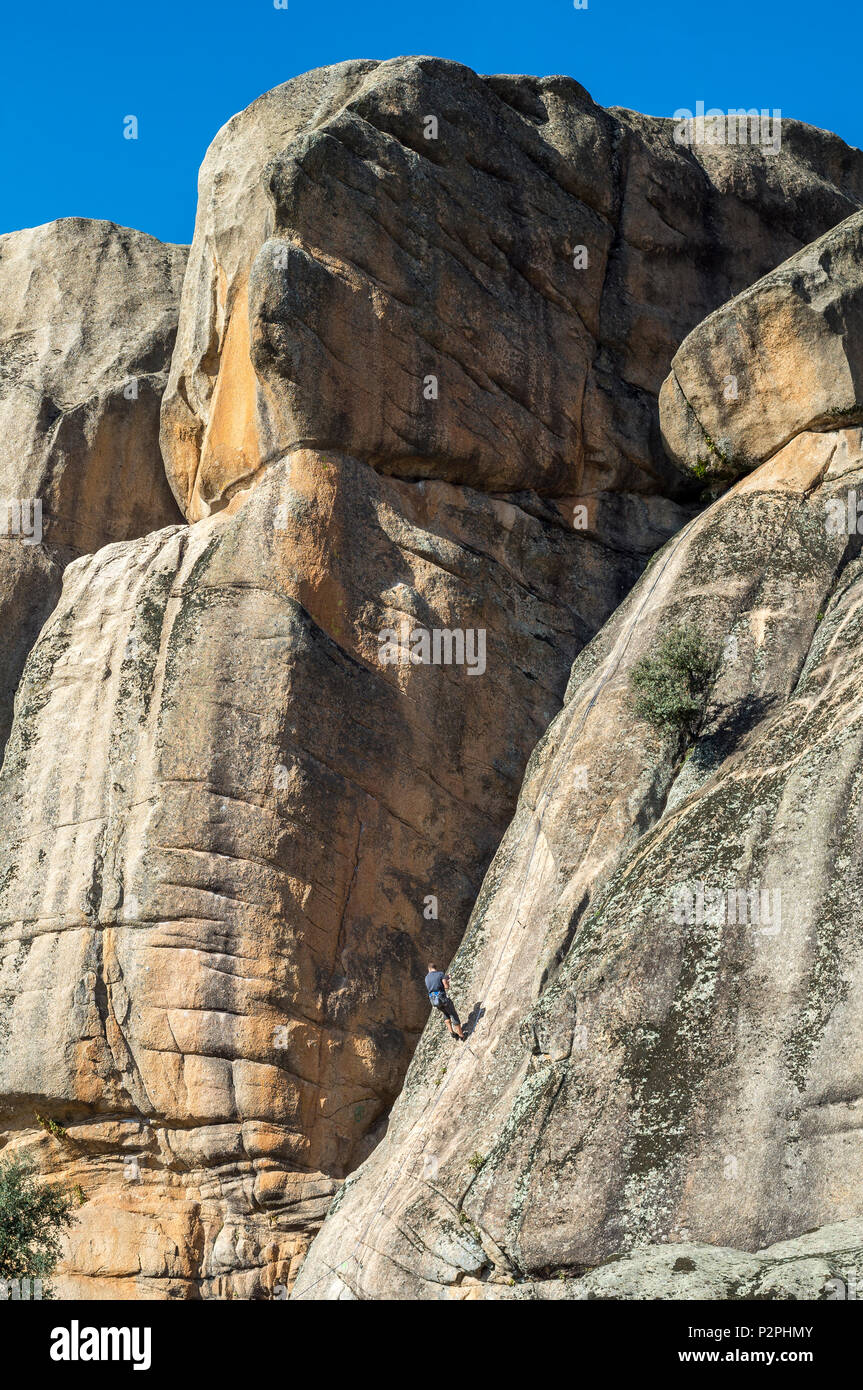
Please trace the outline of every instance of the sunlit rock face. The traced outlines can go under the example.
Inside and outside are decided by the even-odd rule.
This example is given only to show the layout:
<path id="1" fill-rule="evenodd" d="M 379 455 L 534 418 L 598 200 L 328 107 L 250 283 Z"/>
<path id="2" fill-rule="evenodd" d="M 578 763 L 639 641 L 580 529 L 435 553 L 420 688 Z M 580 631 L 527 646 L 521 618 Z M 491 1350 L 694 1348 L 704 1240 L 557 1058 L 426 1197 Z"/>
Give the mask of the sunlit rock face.
<path id="1" fill-rule="evenodd" d="M 70 560 L 112 541 L 134 537 L 181 519 L 166 482 L 158 444 L 160 403 L 175 337 L 187 250 L 106 221 L 67 218 L 0 237 L 0 641 L 0 751 L 8 734 L 13 696 L 28 651 L 59 594 L 63 567 Z"/>
<path id="2" fill-rule="evenodd" d="M 190 528 L 174 527 L 80 560 L 66 570 L 62 596 L 27 664 L 0 786 L 3 946 L 0 1083 L 5 1125 L 45 1166 L 79 1181 L 91 1198 L 72 1237 L 68 1291 L 126 1296 L 249 1296 L 286 1281 L 341 1179 L 364 1157 L 398 1091 L 429 1005 L 418 987 L 430 953 L 446 960 L 456 949 L 486 866 L 506 826 L 529 751 L 559 707 L 572 657 L 634 579 L 622 568 L 615 598 L 605 549 L 549 516 L 438 481 L 409 483 L 381 477 L 357 459 L 306 451 L 272 467 L 242 507 Z M 460 665 L 411 662 L 420 637 L 465 630 L 467 659 Z M 37 1116 L 57 1121 L 69 1137 L 40 1132 Z M 400 641 L 403 660 L 381 661 Z"/>
<path id="3" fill-rule="evenodd" d="M 680 340 L 710 311 L 862 205 L 863 157 L 829 134 L 785 121 L 781 149 L 677 145 L 674 122 L 598 107 L 572 78 L 482 77 L 454 62 L 415 58 L 341 64 L 298 77 L 268 93 L 230 121 L 216 137 L 201 169 L 198 217 L 184 291 L 179 336 L 163 408 L 162 438 L 168 474 L 178 500 L 192 521 L 218 508 L 271 462 L 297 446 L 346 449 L 383 472 L 410 478 L 435 477 L 488 490 L 534 489 L 548 496 L 609 488 L 651 493 L 677 485 L 659 438 L 655 399 Z"/>
<path id="4" fill-rule="evenodd" d="M 786 396 L 773 397 L 754 372 L 744 381 L 761 399 L 710 401 L 719 435 L 733 437 L 741 412 L 762 412 L 763 447 L 753 427 L 751 457 L 771 456 L 668 542 L 611 620 L 575 661 L 564 706 L 531 757 L 515 815 L 483 885 L 452 971 L 456 998 L 470 1002 L 477 1028 L 455 1054 L 433 1019 L 418 1046 L 384 1140 L 341 1192 L 299 1275 L 295 1298 L 464 1297 L 645 1297 L 824 1297 L 841 1257 L 859 1239 L 863 1012 L 863 962 L 857 925 L 863 873 L 860 846 L 863 679 L 861 675 L 863 438 L 861 427 L 811 429 L 808 421 L 843 418 L 849 376 L 829 370 L 836 357 L 838 286 L 823 295 L 820 325 L 808 308 L 801 383 L 813 380 L 811 403 L 797 400 L 804 426 L 776 448 L 788 428 Z M 696 631 L 713 659 L 713 676 L 695 733 L 660 733 L 633 709 L 634 668 L 683 623 Z M 800 284 L 797 259 L 725 309 L 681 347 L 677 360 L 689 366 L 707 342 L 737 344 L 753 322 L 752 308 Z M 849 306 L 861 290 L 849 257 L 841 297 Z M 663 428 L 675 428 L 678 408 L 670 390 Z M 669 1258 L 668 1243 L 680 1245 L 685 1281 Z M 859 356 L 854 315 L 845 360 Z M 839 242 L 858 236 L 854 217 L 837 234 Z"/>
<path id="5" fill-rule="evenodd" d="M 552 726 L 523 783 L 521 823 L 563 725 L 590 698 L 569 673 L 599 670 L 635 609 L 623 607 L 653 553 L 693 522 L 675 570 L 657 558 L 641 583 L 661 603 L 696 605 L 701 586 L 715 585 L 714 639 L 726 597 L 744 613 L 758 558 L 818 473 L 808 455 L 763 490 L 722 499 L 730 530 L 764 514 L 745 561 L 711 538 L 698 471 L 662 452 L 656 396 L 681 339 L 708 312 L 860 206 L 863 157 L 832 137 L 789 122 L 781 150 L 679 148 L 672 122 L 599 109 L 571 79 L 485 78 L 439 59 L 402 59 L 325 68 L 277 88 L 227 124 L 208 153 L 160 424 L 165 467 L 176 502 L 133 522 L 135 489 L 71 492 L 70 517 L 118 524 L 53 580 L 55 596 L 17 687 L 14 724 L 0 778 L 0 1117 L 3 1142 L 80 1186 L 86 1199 L 70 1237 L 60 1290 L 92 1297 L 271 1297 L 285 1294 L 339 1184 L 372 1154 L 343 1206 L 371 1201 L 380 1164 L 397 1179 L 406 1114 L 421 1123 L 443 1068 L 460 1077 L 425 1034 L 387 1139 L 379 1144 L 428 1013 L 421 981 L 429 958 L 451 959 L 475 910 L 457 977 L 459 1003 L 475 1022 L 489 1002 L 473 989 L 499 945 L 488 885 L 514 854 L 511 831 L 482 892 L 483 876 L 514 813 L 531 751 Z M 530 865 L 577 865 L 584 903 L 654 822 L 678 766 L 604 689 L 584 751 L 561 750 L 568 790 Z M 569 911 L 542 880 L 534 906 L 513 890 L 521 947 L 501 947 L 514 982 L 501 1014 L 544 1000 L 570 956 Z M 515 1039 L 506 1028 L 458 1101 L 466 1143 L 484 1144 L 493 1120 L 507 1144 L 514 1129 L 505 1112 Z M 817 587 L 839 562 L 829 546 L 764 689 L 784 691 L 805 642 Z M 518 1152 L 502 1169 L 497 1201 L 518 1210 L 534 1164 Z M 555 1042 L 529 1054 L 531 1067 L 567 1056 L 568 1004 Z M 410 1257 L 392 1291 L 427 1292 L 446 1277 L 416 1275 Z M 386 1296 L 391 1248 L 360 1291 Z M 609 1052 L 607 1104 L 625 1109 Z M 512 1122 L 528 1145 L 535 1117 L 521 1108 Z M 659 621 L 638 628 L 637 650 L 650 651 Z M 758 672 L 768 619 L 751 629 Z M 557 1217 L 536 1215 L 536 1251 Z M 312 1254 L 303 1293 L 320 1278 L 321 1256 Z M 340 1241 L 337 1211 L 318 1248 Z M 622 987 L 607 1008 L 636 1008 Z M 150 322 L 169 324 L 154 292 Z M 160 362 L 130 346 L 130 363 Z"/>
<path id="6" fill-rule="evenodd" d="M 679 465 L 704 477 L 730 479 L 759 466 L 801 432 L 863 422 L 863 212 L 850 217 L 708 317 L 681 345 L 660 395 L 663 439 L 667 450 Z"/>

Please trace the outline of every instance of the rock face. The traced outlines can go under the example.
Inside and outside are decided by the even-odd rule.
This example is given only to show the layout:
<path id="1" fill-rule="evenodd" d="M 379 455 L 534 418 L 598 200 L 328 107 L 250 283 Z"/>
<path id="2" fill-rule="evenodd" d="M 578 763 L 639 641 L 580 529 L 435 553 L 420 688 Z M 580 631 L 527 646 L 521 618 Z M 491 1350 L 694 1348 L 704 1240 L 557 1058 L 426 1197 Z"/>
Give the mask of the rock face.
<path id="1" fill-rule="evenodd" d="M 63 565 L 112 541 L 138 536 L 180 519 L 165 479 L 158 448 L 159 410 L 175 335 L 187 248 L 162 244 L 150 236 L 105 222 L 70 218 L 0 237 L 0 626 L 4 635 L 0 703 L 0 751 L 6 742 L 13 698 L 26 654 L 59 594 Z"/>
<path id="2" fill-rule="evenodd" d="M 434 477 L 495 492 L 526 488 L 557 496 L 604 489 L 651 492 L 679 485 L 658 438 L 655 397 L 681 339 L 710 311 L 860 207 L 863 196 L 863 156 L 822 131 L 786 121 L 778 156 L 754 148 L 682 147 L 673 142 L 674 122 L 600 108 L 569 78 L 482 77 L 451 61 L 416 58 L 336 65 L 286 82 L 227 123 L 211 146 L 201 171 L 199 208 L 175 354 L 163 407 L 162 447 L 175 496 L 192 521 L 206 515 L 253 481 L 261 468 L 298 447 L 348 450 L 380 471 L 408 478 Z"/>
<path id="3" fill-rule="evenodd" d="M 22 1144 L 37 1142 L 40 1166 L 69 1174 L 92 1198 L 72 1239 L 70 1291 L 120 1295 L 251 1295 L 286 1279 L 341 1179 L 357 1164 L 398 1091 L 428 1007 L 413 986 L 429 955 L 455 951 L 483 874 L 510 816 L 529 751 L 559 706 L 573 655 L 602 621 L 609 600 L 607 551 L 549 516 L 438 481 L 412 484 L 381 477 L 357 459 L 302 451 L 272 468 L 236 512 L 105 549 L 68 567 L 61 599 L 27 663 L 0 785 L 3 943 L 0 1079 L 5 1124 Z M 379 633 L 411 629 L 482 631 L 484 646 L 471 665 L 381 664 Z M 60 1125 L 66 1136 L 40 1135 L 38 1116 Z"/>
<path id="4" fill-rule="evenodd" d="M 646 1248 L 605 1264 L 573 1280 L 565 1275 L 538 1282 L 493 1285 L 466 1277 L 453 1296 L 466 1301 L 486 1298 L 493 1301 L 574 1300 L 727 1300 L 842 1301 L 858 1297 L 860 1261 L 863 1256 L 863 1225 L 859 1220 L 838 1223 L 753 1253 L 714 1246 L 685 1243 Z"/>
<path id="5" fill-rule="evenodd" d="M 462 1297 L 464 1284 L 507 1297 L 561 1275 L 561 1297 L 612 1297 L 618 1273 L 640 1269 L 653 1297 L 675 1296 L 667 1242 L 758 1250 L 843 1220 L 860 1222 L 861 1083 L 858 1040 L 863 1032 L 863 963 L 858 936 L 863 683 L 858 657 L 863 609 L 861 542 L 848 508 L 863 488 L 861 428 L 800 432 L 667 544 L 611 621 L 575 662 L 565 704 L 531 759 L 517 812 L 486 879 L 452 970 L 456 1001 L 478 1021 L 466 1045 L 452 1045 L 433 1018 L 421 1040 L 383 1142 L 342 1190 L 300 1274 L 294 1297 Z M 683 622 L 697 630 L 714 660 L 713 680 L 695 737 L 661 735 L 632 713 L 633 665 Z M 824 413 L 840 411 L 846 379 L 832 375 L 836 321 L 828 298 L 821 338 L 808 338 Z M 743 299 L 742 316 L 777 283 L 772 277 Z M 736 1268 L 757 1288 L 760 1264 L 740 1258 Z M 632 1249 L 632 1260 L 578 1277 Z M 699 329 L 678 356 L 688 362 L 701 340 Z M 831 1251 L 830 1234 L 813 1239 L 813 1250 Z M 739 332 L 729 305 L 728 338 Z M 731 405 L 719 424 L 730 431 Z M 765 437 L 778 433 L 767 414 Z"/>
<path id="6" fill-rule="evenodd" d="M 672 370 L 660 393 L 663 436 L 667 451 L 682 467 L 696 470 L 700 476 L 735 477 L 760 465 L 800 432 L 863 422 L 863 214 L 856 214 L 834 228 L 735 299 L 714 312 L 689 335 L 673 359 Z"/>
<path id="7" fill-rule="evenodd" d="M 856 555 L 847 534 L 822 535 L 824 503 L 857 478 L 860 430 L 798 434 L 764 471 L 698 517 L 699 470 L 662 453 L 656 396 L 681 339 L 712 309 L 861 207 L 863 156 L 825 134 L 786 122 L 781 154 L 675 146 L 672 122 L 599 109 L 571 79 L 487 78 L 434 58 L 329 67 L 279 87 L 227 124 L 208 153 L 160 428 L 168 481 L 191 526 L 179 525 L 173 503 L 137 505 L 153 424 L 104 426 L 120 379 L 151 369 L 158 397 L 179 250 L 151 247 L 166 287 L 80 383 L 87 451 L 37 449 L 56 544 L 93 550 L 65 568 L 60 596 L 25 664 L 0 781 L 0 1110 L 4 1142 L 81 1186 L 87 1199 L 72 1233 L 61 1291 L 95 1297 L 265 1297 L 284 1294 L 337 1188 L 353 1172 L 303 1269 L 299 1295 L 427 1296 L 471 1280 L 496 1289 L 545 1285 L 550 1268 L 576 1271 L 686 1219 L 693 1239 L 747 1248 L 789 1235 L 802 1210 L 816 1223 L 856 1218 L 824 1107 L 810 1118 L 818 1046 L 796 1040 L 789 1080 L 778 1057 L 805 999 L 827 1028 L 853 944 L 837 926 L 809 969 L 801 864 L 787 847 L 785 811 L 751 793 L 775 758 L 774 793 L 806 827 L 806 754 L 787 747 L 809 706 L 842 748 L 820 788 L 819 815 L 851 836 L 853 723 L 840 699 L 855 680 L 842 634 L 852 621 Z M 706 877 L 733 797 L 732 841 L 767 854 L 765 873 L 787 874 L 797 908 L 756 981 L 735 939 L 724 976 L 712 936 L 669 929 L 657 904 L 671 881 L 665 842 L 684 843 L 687 875 Z M 693 756 L 658 740 L 628 707 L 628 670 L 680 613 L 696 614 L 716 651 L 732 625 L 741 652 L 717 685 Z M 764 1171 L 723 1206 L 706 1198 L 717 1152 L 697 1128 L 708 1104 L 736 1136 L 745 1102 L 769 1139 Z M 457 950 L 476 902 L 455 978 L 473 1038 L 451 1059 L 434 1029 L 422 1035 L 402 1097 L 386 1125 L 428 1013 L 420 977 Z M 751 1084 L 744 1097 L 710 1069 L 727 1042 L 727 1014 L 707 1006 L 749 983 L 739 1009 Z M 795 1168 L 770 1216 L 764 1205 L 792 1132 L 821 1177 L 810 1192 Z M 109 493 L 116 459 L 130 480 L 116 506 Z M 769 1022 L 774 1052 L 755 1037 Z"/>
<path id="8" fill-rule="evenodd" d="M 752 1253 L 724 1247 L 685 1242 L 642 1248 L 579 1275 L 562 1269 L 553 1278 L 493 1283 L 467 1273 L 445 1295 L 456 1301 L 633 1301 L 770 1300 L 843 1301 L 858 1298 L 860 1264 L 863 1257 L 863 1224 L 858 1220 L 837 1223 Z M 347 1300 L 356 1297 L 344 1286 L 340 1296 Z"/>
<path id="9" fill-rule="evenodd" d="M 67 550 L 58 550 L 42 545 L 24 543 L 20 537 L 0 540 L 0 621 L 2 625 L 2 659 L 0 663 L 0 757 L 5 746 L 11 724 L 14 698 L 26 658 L 46 618 L 55 604 L 60 593 L 64 566 L 73 555 Z M 28 508 L 26 522 L 31 522 L 34 515 Z M 22 513 L 18 510 L 19 526 Z"/>

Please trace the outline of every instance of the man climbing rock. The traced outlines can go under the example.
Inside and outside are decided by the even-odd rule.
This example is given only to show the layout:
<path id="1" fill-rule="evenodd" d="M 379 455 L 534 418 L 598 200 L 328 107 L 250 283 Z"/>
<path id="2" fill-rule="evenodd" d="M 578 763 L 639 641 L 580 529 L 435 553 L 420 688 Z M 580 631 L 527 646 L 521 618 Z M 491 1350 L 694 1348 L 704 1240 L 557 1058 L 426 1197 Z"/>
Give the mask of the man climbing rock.
<path id="1" fill-rule="evenodd" d="M 450 977 L 437 969 L 434 963 L 428 963 L 428 972 L 425 978 L 425 984 L 432 1007 L 439 1009 L 444 1016 L 449 1030 L 452 1036 L 456 1036 L 461 1040 L 465 1040 L 457 1011 L 447 993 L 450 982 Z"/>

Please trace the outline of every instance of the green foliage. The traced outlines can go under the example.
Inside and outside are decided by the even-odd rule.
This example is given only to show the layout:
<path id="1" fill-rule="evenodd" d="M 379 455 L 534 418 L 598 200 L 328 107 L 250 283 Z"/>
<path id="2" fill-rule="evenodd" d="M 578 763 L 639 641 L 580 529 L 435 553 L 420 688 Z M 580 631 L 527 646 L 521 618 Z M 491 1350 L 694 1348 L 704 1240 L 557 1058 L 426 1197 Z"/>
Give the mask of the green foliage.
<path id="1" fill-rule="evenodd" d="M 14 1156 L 5 1160 L 0 1159 L 0 1278 L 14 1280 L 35 1278 L 43 1280 L 43 1297 L 51 1297 L 51 1290 L 46 1284 L 60 1257 L 60 1233 L 76 1219 L 73 1213 L 75 1196 L 58 1185 L 37 1182 L 29 1163 Z"/>
<path id="2" fill-rule="evenodd" d="M 633 708 L 637 716 L 646 720 L 662 732 L 674 731 L 688 733 L 694 729 L 703 706 L 713 667 L 706 641 L 696 629 L 687 625 L 680 625 L 671 631 L 659 642 L 655 655 L 642 658 L 633 669 L 631 683 L 634 690 Z"/>
<path id="3" fill-rule="evenodd" d="M 58 1139 L 63 1141 L 68 1139 L 68 1134 L 65 1128 L 60 1125 L 51 1118 L 47 1118 L 36 1113 L 35 1118 L 38 1124 L 44 1129 Z"/>
<path id="4" fill-rule="evenodd" d="M 478 1152 L 475 1152 L 468 1160 L 470 1166 L 477 1174 L 482 1168 L 486 1161 L 485 1157 Z"/>

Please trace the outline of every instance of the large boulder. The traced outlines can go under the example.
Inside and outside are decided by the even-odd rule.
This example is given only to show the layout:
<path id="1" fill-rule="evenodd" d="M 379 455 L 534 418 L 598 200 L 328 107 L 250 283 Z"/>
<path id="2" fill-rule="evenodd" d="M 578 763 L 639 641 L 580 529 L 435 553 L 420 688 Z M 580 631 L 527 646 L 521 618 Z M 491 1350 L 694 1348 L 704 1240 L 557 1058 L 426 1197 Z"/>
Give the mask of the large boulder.
<path id="1" fill-rule="evenodd" d="M 261 469 L 297 447 L 342 448 L 386 473 L 411 478 L 431 476 L 496 492 L 529 487 L 551 497 L 607 489 L 654 493 L 681 485 L 660 443 L 655 397 L 681 339 L 710 311 L 862 205 L 863 154 L 810 127 L 785 121 L 781 152 L 675 144 L 675 122 L 599 108 L 572 78 L 481 77 L 459 64 L 429 57 L 345 63 L 300 76 L 261 97 L 219 132 L 201 168 L 199 208 L 162 425 L 163 452 L 174 493 L 190 520 L 204 516 L 256 481 Z"/>
<path id="2" fill-rule="evenodd" d="M 112 541 L 132 538 L 181 519 L 166 482 L 158 445 L 160 403 L 175 336 L 187 250 L 108 222 L 71 218 L 0 236 L 0 628 L 4 634 L 0 676 L 0 753 L 8 732 L 13 697 L 28 650 L 59 594 L 63 565 Z"/>
<path id="3" fill-rule="evenodd" d="M 733 478 L 760 465 L 800 432 L 863 422 L 863 212 L 853 215 L 704 320 L 681 344 L 660 394 L 663 441 L 675 462 L 701 477 Z"/>

